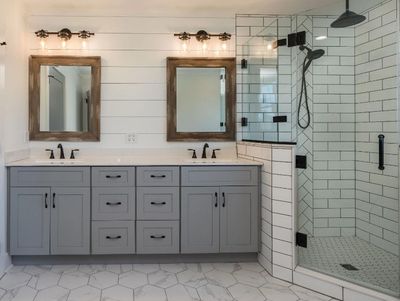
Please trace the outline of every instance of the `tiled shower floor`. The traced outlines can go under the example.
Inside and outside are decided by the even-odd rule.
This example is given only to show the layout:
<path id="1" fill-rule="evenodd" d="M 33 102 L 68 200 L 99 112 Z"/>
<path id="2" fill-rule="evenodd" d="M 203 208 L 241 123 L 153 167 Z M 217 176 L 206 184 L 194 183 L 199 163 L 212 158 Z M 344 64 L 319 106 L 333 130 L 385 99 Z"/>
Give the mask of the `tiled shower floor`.
<path id="1" fill-rule="evenodd" d="M 342 278 L 362 285 L 366 285 L 383 288 L 385 291 L 389 291 L 398 296 L 400 290 L 399 267 L 399 257 L 385 251 L 365 241 L 355 237 L 330 237 L 318 238 L 312 237 L 308 239 L 308 249 L 299 248 L 299 264 L 304 267 Z M 350 264 L 360 270 L 357 271 L 348 271 L 339 264 Z"/>

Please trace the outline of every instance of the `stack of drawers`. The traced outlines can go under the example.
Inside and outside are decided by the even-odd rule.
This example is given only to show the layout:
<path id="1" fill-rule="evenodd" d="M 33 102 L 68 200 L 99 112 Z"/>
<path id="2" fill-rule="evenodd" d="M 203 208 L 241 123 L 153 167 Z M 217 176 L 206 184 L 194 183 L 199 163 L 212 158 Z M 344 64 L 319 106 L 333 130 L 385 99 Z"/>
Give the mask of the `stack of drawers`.
<path id="1" fill-rule="evenodd" d="M 179 253 L 180 239 L 179 231 L 180 223 L 180 209 L 179 188 L 180 182 L 179 167 L 137 167 L 137 174 L 137 251 L 138 254 L 173 254 Z"/>
<path id="2" fill-rule="evenodd" d="M 92 254 L 131 254 L 135 253 L 135 167 L 92 167 L 92 250 Z"/>

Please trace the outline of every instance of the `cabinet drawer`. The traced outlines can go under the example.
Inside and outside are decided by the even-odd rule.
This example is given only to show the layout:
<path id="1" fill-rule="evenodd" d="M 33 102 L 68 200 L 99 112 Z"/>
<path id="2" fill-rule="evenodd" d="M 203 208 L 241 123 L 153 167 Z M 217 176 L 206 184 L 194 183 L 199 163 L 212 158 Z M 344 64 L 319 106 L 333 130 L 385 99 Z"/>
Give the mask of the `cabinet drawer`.
<path id="1" fill-rule="evenodd" d="M 117 187 L 126 186 L 135 186 L 135 180 L 134 167 L 92 167 L 92 180 L 93 186 L 101 186 L 99 187 L 108 186 L 113 186 Z"/>
<path id="2" fill-rule="evenodd" d="M 100 222 L 94 221 L 96 222 L 92 222 L 92 254 L 133 254 L 135 251 L 135 221 L 112 221 Z"/>
<path id="3" fill-rule="evenodd" d="M 10 169 L 10 186 L 23 186 L 27 187 L 36 186 L 36 187 L 41 186 L 74 187 L 90 186 L 90 167 L 14 167 Z"/>
<path id="4" fill-rule="evenodd" d="M 179 221 L 137 221 L 137 253 L 140 254 L 167 254 L 165 253 L 174 254 L 179 253 Z"/>
<path id="5" fill-rule="evenodd" d="M 257 166 L 232 166 L 228 167 L 204 166 L 200 167 L 182 167 L 182 178 L 181 180 L 182 186 L 231 186 L 235 185 L 254 186 L 258 185 L 259 171 Z"/>
<path id="6" fill-rule="evenodd" d="M 137 190 L 137 220 L 179 220 L 179 187 L 139 187 Z"/>
<path id="7" fill-rule="evenodd" d="M 135 187 L 105 188 L 101 188 L 97 187 L 93 188 L 92 199 L 92 220 L 135 220 Z"/>
<path id="8" fill-rule="evenodd" d="M 137 185 L 140 186 L 179 186 L 179 167 L 137 167 Z"/>

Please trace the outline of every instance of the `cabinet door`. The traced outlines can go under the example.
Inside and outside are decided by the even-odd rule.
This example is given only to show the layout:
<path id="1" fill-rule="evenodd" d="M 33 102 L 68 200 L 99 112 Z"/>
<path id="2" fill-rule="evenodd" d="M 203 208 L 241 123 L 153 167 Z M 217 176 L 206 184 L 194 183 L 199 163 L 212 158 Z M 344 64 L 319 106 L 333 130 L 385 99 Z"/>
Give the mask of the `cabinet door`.
<path id="1" fill-rule="evenodd" d="M 220 191 L 221 195 L 220 202 L 220 251 L 224 253 L 227 252 L 258 252 L 258 191 L 257 187 L 240 187 L 221 187 Z"/>
<path id="2" fill-rule="evenodd" d="M 219 207 L 218 203 L 219 189 L 218 187 L 187 187 L 182 188 L 181 201 L 181 253 L 215 253 L 219 252 Z"/>
<path id="3" fill-rule="evenodd" d="M 89 254 L 90 250 L 90 188 L 52 188 L 51 193 L 51 254 L 56 255 L 85 254 Z"/>
<path id="4" fill-rule="evenodd" d="M 49 255 L 49 237 L 50 215 L 50 188 L 12 188 L 10 194 L 10 251 L 11 255 Z"/>

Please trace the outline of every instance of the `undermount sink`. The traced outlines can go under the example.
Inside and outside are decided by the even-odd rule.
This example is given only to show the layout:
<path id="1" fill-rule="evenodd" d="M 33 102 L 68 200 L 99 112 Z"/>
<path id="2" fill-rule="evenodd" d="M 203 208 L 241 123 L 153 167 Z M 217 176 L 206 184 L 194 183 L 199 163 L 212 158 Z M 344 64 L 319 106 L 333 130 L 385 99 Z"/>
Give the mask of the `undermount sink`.
<path id="1" fill-rule="evenodd" d="M 38 159 L 34 162 L 38 164 L 61 165 L 68 165 L 81 164 L 85 162 L 81 160 L 71 159 Z"/>
<path id="2" fill-rule="evenodd" d="M 196 164 L 215 164 L 232 163 L 236 161 L 237 160 L 231 159 L 189 159 L 184 162 Z"/>

